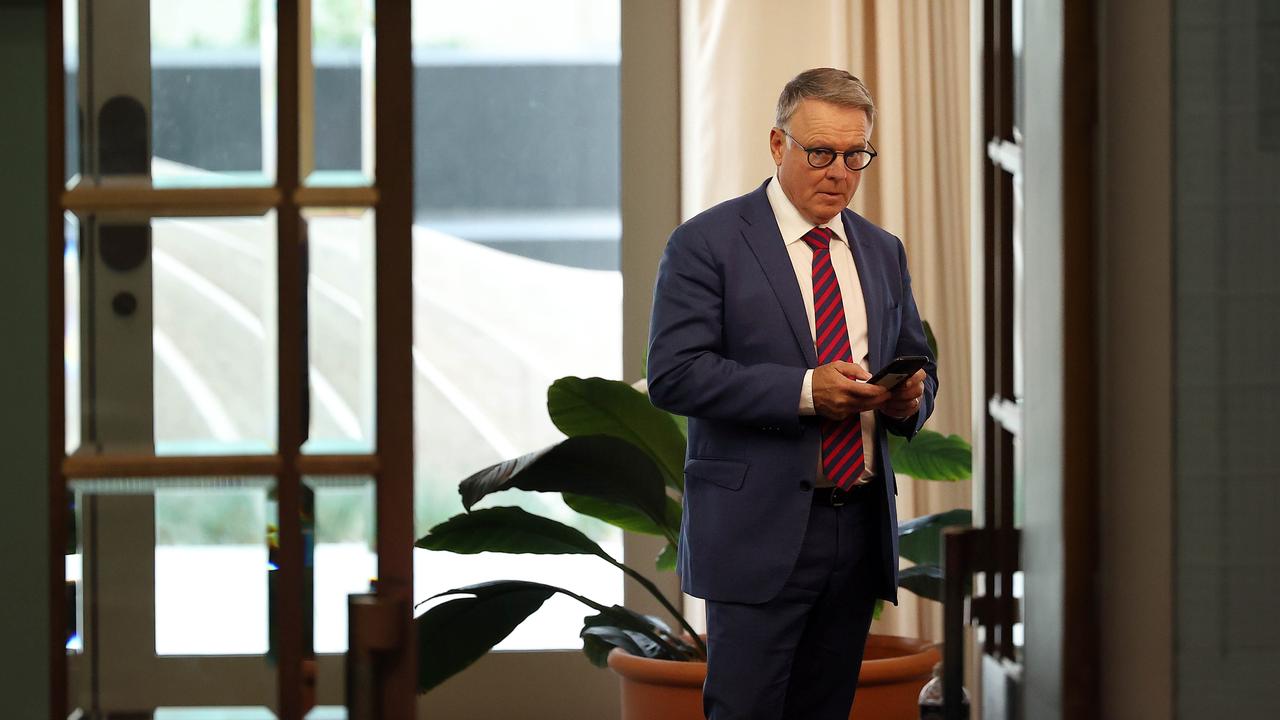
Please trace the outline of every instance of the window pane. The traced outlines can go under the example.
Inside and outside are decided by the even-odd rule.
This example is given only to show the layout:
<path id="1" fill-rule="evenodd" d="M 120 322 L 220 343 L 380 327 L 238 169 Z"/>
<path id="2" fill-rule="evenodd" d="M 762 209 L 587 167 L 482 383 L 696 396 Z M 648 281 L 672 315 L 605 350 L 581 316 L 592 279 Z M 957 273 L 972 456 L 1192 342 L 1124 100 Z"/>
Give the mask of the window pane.
<path id="1" fill-rule="evenodd" d="M 275 444 L 276 362 L 275 218 L 271 214 L 260 217 L 226 218 L 158 218 L 149 222 L 101 216 L 68 219 L 65 269 L 68 285 L 67 351 L 68 423 L 76 422 L 79 452 L 133 452 L 167 454 L 271 453 Z"/>
<path id="2" fill-rule="evenodd" d="M 374 215 L 372 211 L 330 209 L 306 211 L 308 260 L 308 333 L 310 372 L 310 435 L 303 452 L 372 452 L 374 444 L 375 342 L 374 267 Z"/>
<path id="3" fill-rule="evenodd" d="M 373 145 L 373 15 L 372 0 L 314 0 L 311 4 L 311 32 L 313 73 L 311 81 L 311 130 L 309 147 L 304 145 L 301 172 L 307 185 L 368 185 L 372 179 Z M 304 118 L 304 143 L 308 140 Z"/>
<path id="4" fill-rule="evenodd" d="M 162 487 L 154 490 L 155 518 L 155 649 L 157 655 L 200 655 L 265 654 L 268 650 L 267 611 L 269 555 L 274 519 L 268 511 L 269 480 L 237 481 L 238 487 Z"/>
<path id="5" fill-rule="evenodd" d="M 79 101 L 80 59 L 79 0 L 63 0 L 63 58 L 65 74 L 64 86 L 65 124 L 64 128 L 65 148 L 65 179 L 69 187 L 78 177 L 82 168 L 80 155 L 81 147 L 80 136 L 83 131 Z"/>
<path id="6" fill-rule="evenodd" d="M 347 650 L 348 638 L 347 600 L 349 594 L 370 592 L 371 582 L 377 575 L 377 558 L 375 550 L 375 485 L 370 477 L 308 477 L 305 482 L 313 501 L 314 537 L 313 579 L 314 587 L 314 650 L 318 653 L 342 653 Z"/>
<path id="7" fill-rule="evenodd" d="M 507 0 L 461 4 L 420 0 L 414 4 L 415 108 L 414 344 L 418 535 L 461 510 L 456 484 L 472 472 L 563 439 L 546 416 L 546 389 L 553 380 L 564 375 L 621 376 L 621 278 L 618 268 L 618 4 L 591 0 L 565 0 L 534 5 Z M 485 555 L 465 556 L 416 551 L 417 599 L 471 582 L 508 578 L 560 583 L 601 603 L 622 602 L 621 574 L 596 558 Z M 583 608 L 558 596 L 506 641 L 501 648 L 578 648 Z M 506 492 L 485 504 L 517 505 L 579 527 L 620 557 L 622 537 L 611 528 L 573 513 L 555 496 Z"/>
<path id="8" fill-rule="evenodd" d="M 214 4 L 198 0 L 151 0 L 151 38 L 152 126 L 154 134 L 154 174 L 157 185 L 266 184 L 274 178 L 275 128 L 274 3 L 255 0 L 227 0 Z"/>
<path id="9" fill-rule="evenodd" d="M 81 312 L 81 282 L 80 270 L 81 260 L 80 243 L 81 225 L 77 215 L 64 212 L 64 247 L 63 260 L 64 282 L 64 391 L 65 449 L 69 455 L 81 445 L 80 431 L 83 421 L 81 415 L 82 385 L 80 316 Z"/>
<path id="10" fill-rule="evenodd" d="M 110 177 L 151 178 L 157 186 L 266 185 L 274 179 L 276 80 L 275 55 L 275 3 L 252 0 L 226 0 L 214 4 L 199 0 L 69 0 L 64 3 L 68 94 L 68 176 L 79 172 L 84 180 L 98 182 Z"/>
<path id="11" fill-rule="evenodd" d="M 132 715 L 140 708 L 175 706 L 265 707 L 276 703 L 275 668 L 268 657 L 269 541 L 273 519 L 270 497 L 274 483 L 270 477 L 77 480 L 71 483 L 71 532 L 67 550 L 68 609 L 76 634 L 68 648 L 68 702 L 70 709 L 116 716 Z M 209 672 L 235 681 L 230 684 L 209 684 Z M 181 657 L 206 656 L 199 665 Z M 216 717 L 238 717 L 229 711 Z"/>

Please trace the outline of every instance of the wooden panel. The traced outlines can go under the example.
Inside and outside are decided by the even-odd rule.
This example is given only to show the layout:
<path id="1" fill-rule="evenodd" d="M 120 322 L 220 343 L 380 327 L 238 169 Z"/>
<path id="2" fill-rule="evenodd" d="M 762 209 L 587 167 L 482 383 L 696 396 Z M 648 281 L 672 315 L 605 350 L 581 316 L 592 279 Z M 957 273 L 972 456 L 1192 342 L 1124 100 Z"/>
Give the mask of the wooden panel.
<path id="1" fill-rule="evenodd" d="M 60 464 L 64 477 L 68 479 L 141 478 L 178 478 L 247 475 L 275 475 L 283 469 L 282 457 L 275 455 L 238 456 L 173 456 L 169 457 L 148 455 L 100 455 L 96 456 L 74 456 L 63 459 Z"/>
<path id="2" fill-rule="evenodd" d="M 1095 148 L 1097 120 L 1096 79 L 1097 75 L 1096 20 L 1093 1 L 1063 3 L 1064 62 L 1062 121 L 1062 195 L 1063 349 L 1071 354 L 1063 366 L 1063 490 L 1062 494 L 1063 592 L 1062 716 L 1068 718 L 1096 716 L 1099 700 L 1099 653 L 1098 554 L 1099 393 L 1097 353 L 1071 350 L 1098 347 L 1096 300 L 1096 226 L 1094 152 L 1081 152 L 1081 148 Z"/>
<path id="3" fill-rule="evenodd" d="M 282 196 L 278 188 L 154 188 L 144 184 L 111 186 L 80 185 L 61 193 L 60 202 L 65 209 L 81 213 L 122 211 L 151 216 L 248 216 L 261 215 L 280 204 Z"/>
<path id="4" fill-rule="evenodd" d="M 379 204 L 379 190 L 375 187 L 357 187 L 299 187 L 294 194 L 294 202 L 301 207 L 372 207 Z"/>

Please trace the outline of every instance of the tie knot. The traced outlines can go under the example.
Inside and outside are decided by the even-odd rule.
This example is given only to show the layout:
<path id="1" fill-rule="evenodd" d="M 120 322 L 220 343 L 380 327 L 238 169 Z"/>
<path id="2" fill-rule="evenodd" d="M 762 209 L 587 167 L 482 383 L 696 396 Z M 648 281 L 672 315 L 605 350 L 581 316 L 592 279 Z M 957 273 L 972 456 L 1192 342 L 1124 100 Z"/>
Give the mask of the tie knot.
<path id="1" fill-rule="evenodd" d="M 815 250 L 827 250 L 832 237 L 832 232 L 829 228 L 821 227 L 814 227 L 803 236 L 803 240 Z"/>

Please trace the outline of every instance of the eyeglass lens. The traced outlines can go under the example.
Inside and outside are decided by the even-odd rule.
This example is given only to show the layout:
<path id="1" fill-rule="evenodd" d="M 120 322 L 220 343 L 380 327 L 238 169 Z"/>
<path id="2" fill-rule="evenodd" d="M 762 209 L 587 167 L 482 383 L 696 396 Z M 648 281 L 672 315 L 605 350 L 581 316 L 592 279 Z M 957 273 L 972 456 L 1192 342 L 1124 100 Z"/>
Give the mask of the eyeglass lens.
<path id="1" fill-rule="evenodd" d="M 810 165 L 816 168 L 824 168 L 831 164 L 835 159 L 836 154 L 833 150 L 822 148 L 807 151 L 807 158 Z M 865 151 L 853 151 L 844 155 L 844 161 L 848 170 L 861 170 L 871 163 L 872 155 Z"/>

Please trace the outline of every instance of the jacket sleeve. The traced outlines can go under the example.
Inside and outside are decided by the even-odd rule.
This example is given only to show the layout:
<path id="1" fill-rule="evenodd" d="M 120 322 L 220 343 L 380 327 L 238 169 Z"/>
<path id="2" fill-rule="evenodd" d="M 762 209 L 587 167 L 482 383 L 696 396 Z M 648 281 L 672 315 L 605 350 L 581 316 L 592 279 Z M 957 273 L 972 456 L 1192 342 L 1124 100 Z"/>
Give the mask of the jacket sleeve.
<path id="1" fill-rule="evenodd" d="M 902 282 L 900 331 L 892 357 L 911 355 L 924 355 L 931 359 L 925 368 L 926 376 L 920 405 L 915 415 L 902 419 L 895 419 L 879 413 L 878 420 L 884 423 L 887 430 L 910 439 L 920 430 L 934 409 L 938 385 L 936 358 L 929 347 L 912 290 L 910 274 L 907 265 L 905 250 L 899 240 L 897 247 L 899 270 Z"/>
<path id="2" fill-rule="evenodd" d="M 649 396 L 655 406 L 685 416 L 788 429 L 800 428 L 799 399 L 806 368 L 772 363 L 744 364 L 726 356 L 725 325 L 726 284 L 724 259 L 716 257 L 701 229 L 687 224 L 677 228 L 669 240 L 659 266 L 654 295 L 647 366 Z"/>

